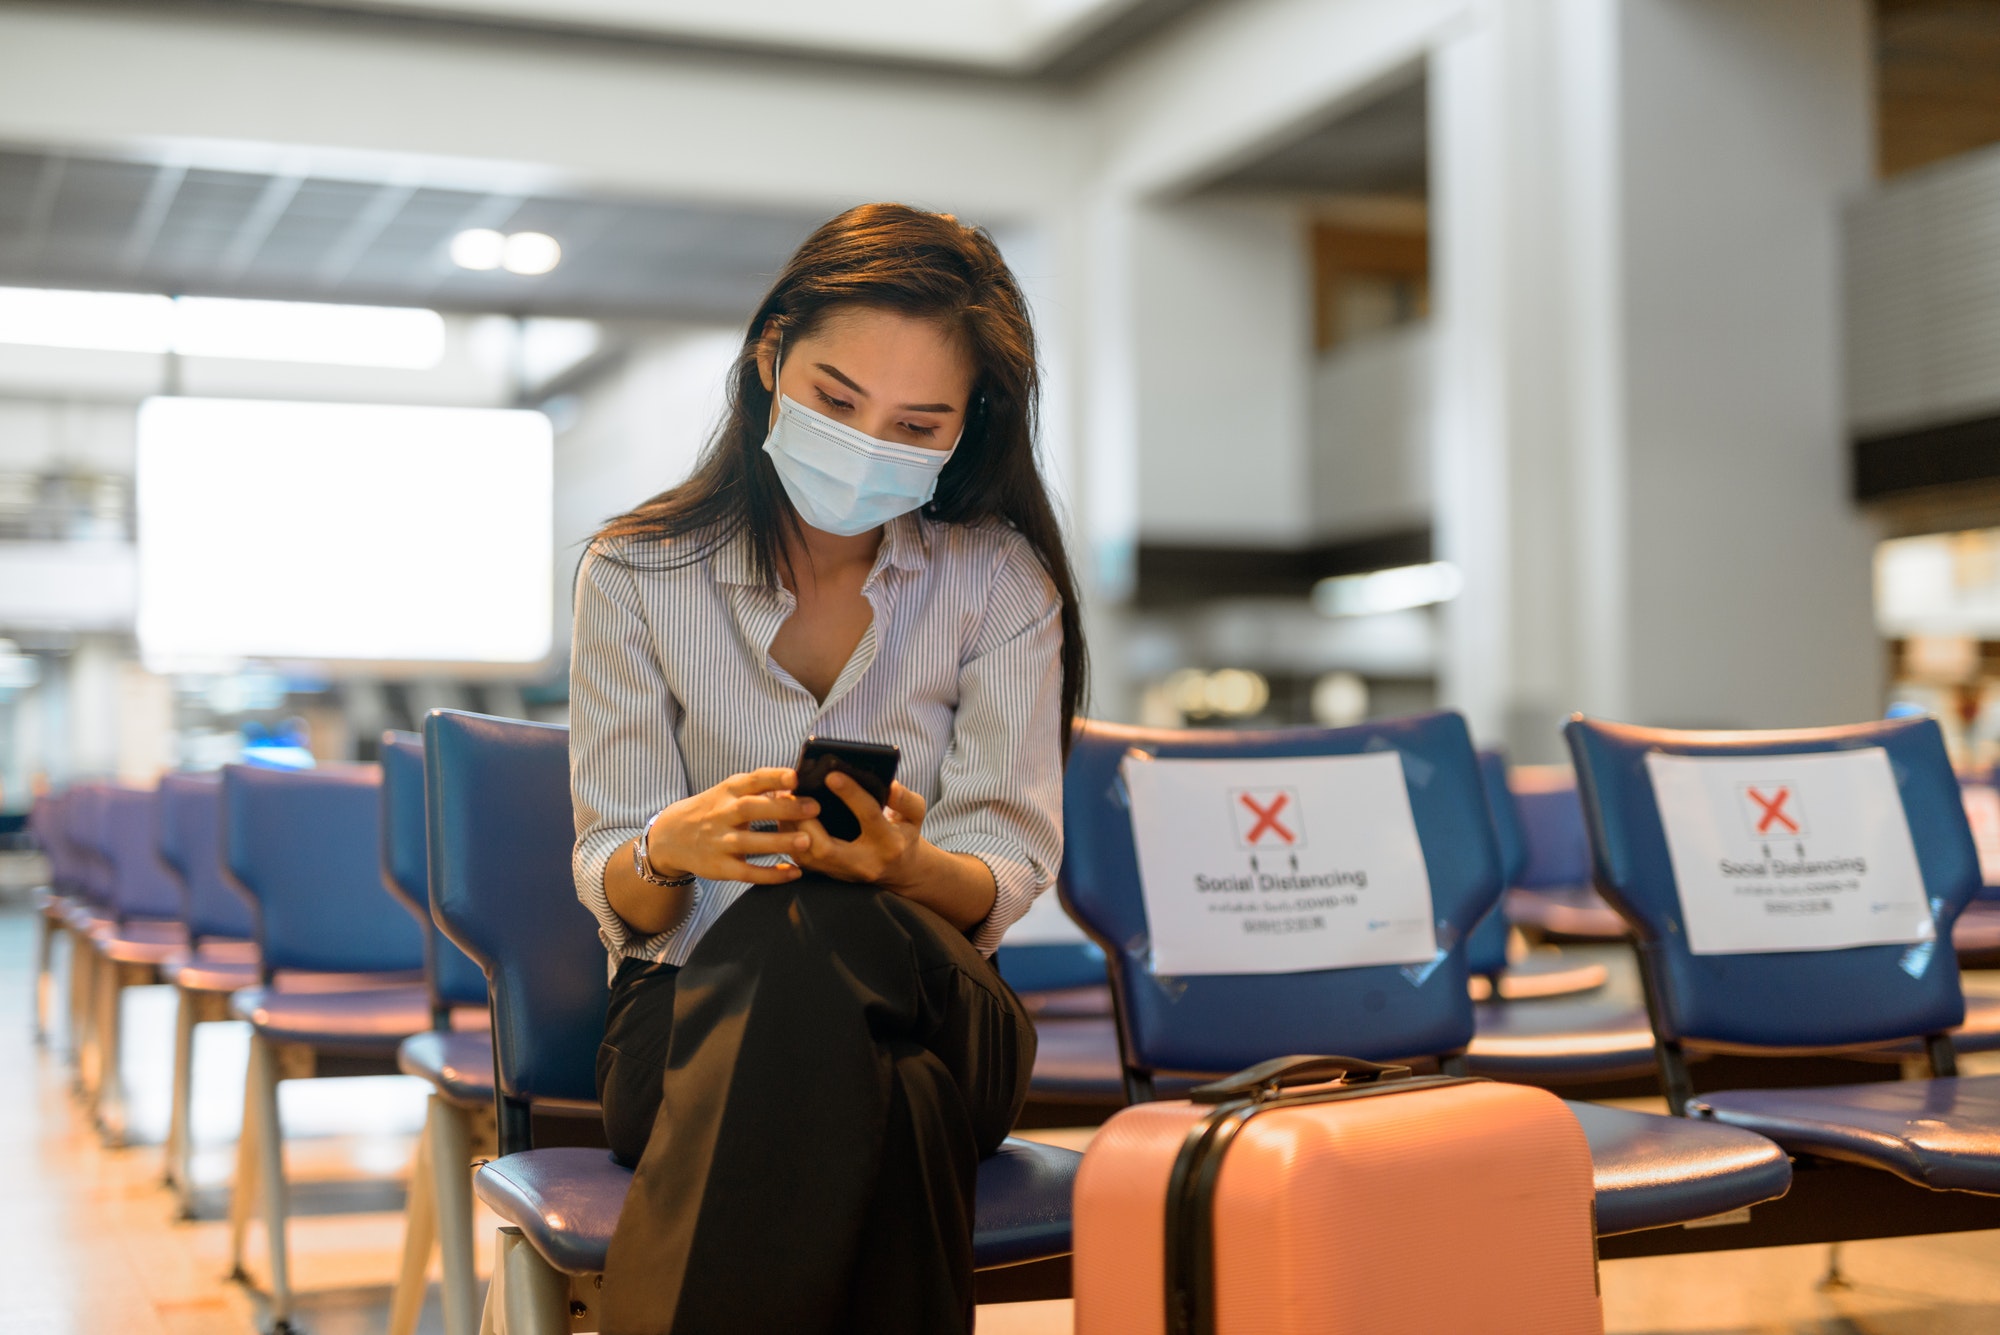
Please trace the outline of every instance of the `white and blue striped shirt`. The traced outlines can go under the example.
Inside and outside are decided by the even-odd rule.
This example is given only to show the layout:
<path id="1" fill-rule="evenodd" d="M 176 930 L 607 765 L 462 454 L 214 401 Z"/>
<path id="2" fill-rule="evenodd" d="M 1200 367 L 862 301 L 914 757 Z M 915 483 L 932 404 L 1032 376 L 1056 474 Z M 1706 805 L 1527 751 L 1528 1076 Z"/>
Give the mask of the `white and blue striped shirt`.
<path id="1" fill-rule="evenodd" d="M 963 526 L 907 515 L 890 522 L 863 591 L 874 619 L 823 704 L 769 657 L 770 644 L 796 604 L 790 591 L 758 582 L 746 537 L 731 538 L 704 559 L 674 570 L 668 546 L 629 540 L 587 554 L 578 577 L 571 675 L 571 777 L 577 836 L 573 864 L 578 897 L 597 917 L 613 970 L 623 956 L 681 964 L 709 927 L 749 885 L 702 880 L 690 916 L 673 931 L 636 935 L 610 907 L 603 883 L 607 859 L 665 806 L 745 771 L 793 764 L 807 735 L 894 745 L 902 752 L 897 778 L 929 804 L 922 835 L 939 849 L 978 856 L 993 872 L 997 893 L 991 912 L 969 937 L 987 955 L 1054 879 L 1061 857 L 1060 598 L 1026 540 L 1005 525 Z"/>

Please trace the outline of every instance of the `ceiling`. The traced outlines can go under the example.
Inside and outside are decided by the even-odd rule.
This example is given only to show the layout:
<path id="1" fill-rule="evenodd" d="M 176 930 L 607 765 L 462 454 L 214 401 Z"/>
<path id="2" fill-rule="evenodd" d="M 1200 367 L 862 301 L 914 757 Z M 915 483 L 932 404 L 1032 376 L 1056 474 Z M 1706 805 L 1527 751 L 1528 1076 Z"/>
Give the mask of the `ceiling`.
<path id="1" fill-rule="evenodd" d="M 800 213 L 730 209 L 509 189 L 378 181 L 0 148 L 0 284 L 385 304 L 422 304 L 442 309 L 532 314 L 741 320 L 753 306 L 788 255 L 821 218 Z M 555 271 L 537 278 L 457 269 L 445 254 L 451 236 L 469 227 L 547 232 L 561 243 L 565 256 Z"/>
<path id="2" fill-rule="evenodd" d="M 221 10 L 275 17 L 439 26 L 464 32 L 517 33 L 533 37 L 756 53 L 871 65 L 931 68 L 1011 79 L 1071 78 L 1086 72 L 1209 0 L 838 0 L 758 0 L 753 5 L 734 0 L 146 0 L 145 9 Z M 115 6 L 133 0 L 93 0 Z"/>
<path id="3" fill-rule="evenodd" d="M 1420 72 L 1414 79 L 1359 106 L 1346 108 L 1214 183 L 1214 188 L 1226 190 L 1272 190 L 1320 194 L 1426 196 L 1428 192 L 1427 86 Z"/>

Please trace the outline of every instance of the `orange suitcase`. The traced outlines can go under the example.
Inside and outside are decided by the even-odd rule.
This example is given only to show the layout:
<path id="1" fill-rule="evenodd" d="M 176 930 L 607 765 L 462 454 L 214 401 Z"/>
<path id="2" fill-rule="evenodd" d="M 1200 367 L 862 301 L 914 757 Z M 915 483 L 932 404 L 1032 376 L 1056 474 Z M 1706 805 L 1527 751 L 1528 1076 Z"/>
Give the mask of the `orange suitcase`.
<path id="1" fill-rule="evenodd" d="M 1097 1133 L 1086 1154 L 1075 1187 L 1073 1283 L 1076 1335 L 1594 1335 L 1603 1331 L 1596 1271 L 1593 1171 L 1584 1132 L 1563 1103 L 1547 1091 L 1460 1077 L 1411 1077 L 1407 1068 L 1325 1057 L 1277 1059 L 1194 1091 L 1195 1098 L 1122 1109 Z"/>

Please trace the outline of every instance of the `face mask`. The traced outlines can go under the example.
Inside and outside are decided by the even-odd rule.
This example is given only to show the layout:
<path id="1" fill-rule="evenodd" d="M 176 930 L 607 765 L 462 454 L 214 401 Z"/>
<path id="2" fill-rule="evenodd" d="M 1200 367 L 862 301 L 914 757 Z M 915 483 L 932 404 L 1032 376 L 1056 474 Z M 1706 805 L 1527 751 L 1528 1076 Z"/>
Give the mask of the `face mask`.
<path id="1" fill-rule="evenodd" d="M 935 491 L 938 475 L 956 449 L 941 451 L 880 440 L 802 405 L 779 392 L 777 415 L 763 446 L 801 519 L 816 530 L 847 536 L 860 535 L 929 502 Z M 773 381 L 783 368 L 780 352 Z"/>

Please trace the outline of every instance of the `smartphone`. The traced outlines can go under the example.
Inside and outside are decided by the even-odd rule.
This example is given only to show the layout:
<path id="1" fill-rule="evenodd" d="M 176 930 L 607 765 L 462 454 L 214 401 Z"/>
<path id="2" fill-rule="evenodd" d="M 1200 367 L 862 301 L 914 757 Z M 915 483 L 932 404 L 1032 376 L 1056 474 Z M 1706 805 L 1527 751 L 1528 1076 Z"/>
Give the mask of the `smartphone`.
<path id="1" fill-rule="evenodd" d="M 837 770 L 854 780 L 878 803 L 886 806 L 899 763 L 899 750 L 892 746 L 816 737 L 806 738 L 795 766 L 798 796 L 812 798 L 820 804 L 819 821 L 833 839 L 852 841 L 860 835 L 860 822 L 842 798 L 826 786 L 826 779 Z"/>

